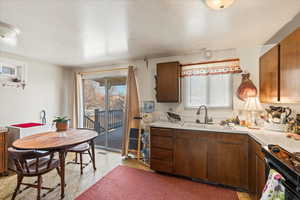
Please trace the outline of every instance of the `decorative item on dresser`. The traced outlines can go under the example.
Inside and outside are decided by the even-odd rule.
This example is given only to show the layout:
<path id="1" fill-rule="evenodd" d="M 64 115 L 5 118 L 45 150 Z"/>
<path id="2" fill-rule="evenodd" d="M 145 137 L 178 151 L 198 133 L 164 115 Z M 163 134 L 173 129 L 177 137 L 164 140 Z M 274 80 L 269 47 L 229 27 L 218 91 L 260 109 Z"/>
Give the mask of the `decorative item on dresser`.
<path id="1" fill-rule="evenodd" d="M 5 129 L 0 129 L 0 174 L 5 175 L 7 175 L 7 130 Z"/>

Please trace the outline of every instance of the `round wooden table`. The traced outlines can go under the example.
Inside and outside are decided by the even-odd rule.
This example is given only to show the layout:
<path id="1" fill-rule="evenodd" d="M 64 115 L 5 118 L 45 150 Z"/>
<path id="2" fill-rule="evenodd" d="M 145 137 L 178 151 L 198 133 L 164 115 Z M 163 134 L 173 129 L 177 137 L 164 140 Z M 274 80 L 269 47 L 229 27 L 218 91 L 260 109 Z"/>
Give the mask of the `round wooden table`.
<path id="1" fill-rule="evenodd" d="M 60 166 L 61 170 L 61 198 L 64 198 L 65 174 L 65 158 L 67 150 L 72 147 L 85 142 L 89 142 L 91 146 L 92 154 L 92 161 L 95 167 L 95 152 L 94 139 L 98 136 L 97 132 L 91 130 L 81 129 L 71 129 L 66 131 L 60 132 L 48 132 L 36 134 L 19 139 L 13 142 L 12 146 L 17 149 L 28 150 L 38 150 L 55 151 L 59 152 Z"/>

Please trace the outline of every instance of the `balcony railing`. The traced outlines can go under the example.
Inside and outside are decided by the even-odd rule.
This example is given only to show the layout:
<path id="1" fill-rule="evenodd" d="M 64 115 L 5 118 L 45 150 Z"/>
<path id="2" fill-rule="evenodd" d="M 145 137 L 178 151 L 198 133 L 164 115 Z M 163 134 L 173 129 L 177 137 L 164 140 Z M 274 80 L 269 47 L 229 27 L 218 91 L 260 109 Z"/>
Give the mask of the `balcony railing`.
<path id="1" fill-rule="evenodd" d="M 104 132 L 105 130 L 105 125 L 106 119 L 105 114 L 106 116 L 106 111 L 100 111 L 99 109 L 95 109 L 94 112 L 94 119 L 91 118 L 93 117 L 88 116 L 84 116 L 84 127 L 86 128 L 93 129 L 99 133 Z M 108 130 L 114 129 L 122 126 L 123 124 L 123 110 L 119 109 L 120 110 L 109 110 L 107 113 L 108 116 L 107 117 L 108 121 L 107 126 L 108 126 Z"/>

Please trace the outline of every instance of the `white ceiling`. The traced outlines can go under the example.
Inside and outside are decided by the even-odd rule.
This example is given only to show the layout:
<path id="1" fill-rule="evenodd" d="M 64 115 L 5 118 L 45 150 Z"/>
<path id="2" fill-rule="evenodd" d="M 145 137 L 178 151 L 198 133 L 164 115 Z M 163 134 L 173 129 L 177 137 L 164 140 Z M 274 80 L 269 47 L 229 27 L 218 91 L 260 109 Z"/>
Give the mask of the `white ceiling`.
<path id="1" fill-rule="evenodd" d="M 0 0 L 0 20 L 18 27 L 21 31 L 18 41 L 0 42 L 0 50 L 57 64 L 71 66 L 88 65 L 92 63 L 112 63 L 117 60 L 123 60 L 141 58 L 145 56 L 163 56 L 194 52 L 203 48 L 220 49 L 263 44 L 300 11 L 300 0 L 237 0 L 232 7 L 221 11 L 210 10 L 204 5 L 202 0 Z"/>

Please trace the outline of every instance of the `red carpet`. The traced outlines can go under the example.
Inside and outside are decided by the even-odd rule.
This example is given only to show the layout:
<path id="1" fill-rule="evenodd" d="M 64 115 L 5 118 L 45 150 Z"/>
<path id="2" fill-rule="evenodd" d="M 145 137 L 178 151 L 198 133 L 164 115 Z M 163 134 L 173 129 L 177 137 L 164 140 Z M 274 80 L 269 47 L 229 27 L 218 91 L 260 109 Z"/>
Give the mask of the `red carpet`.
<path id="1" fill-rule="evenodd" d="M 76 200 L 239 200 L 236 192 L 226 189 L 212 186 L 191 181 L 179 178 L 171 177 L 150 172 L 145 171 L 122 166 L 118 166 L 96 183 L 80 195 Z"/>

